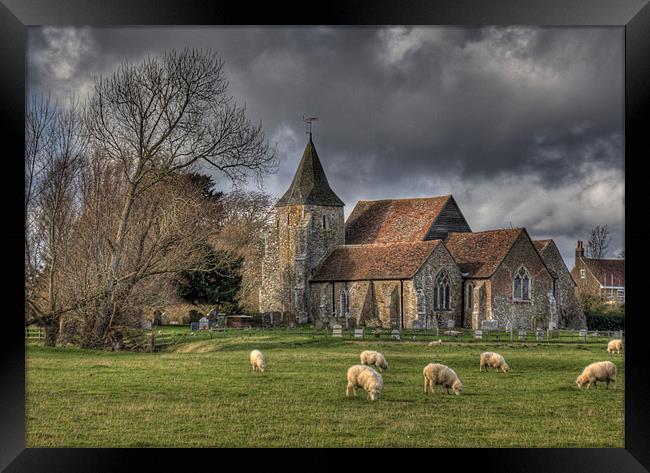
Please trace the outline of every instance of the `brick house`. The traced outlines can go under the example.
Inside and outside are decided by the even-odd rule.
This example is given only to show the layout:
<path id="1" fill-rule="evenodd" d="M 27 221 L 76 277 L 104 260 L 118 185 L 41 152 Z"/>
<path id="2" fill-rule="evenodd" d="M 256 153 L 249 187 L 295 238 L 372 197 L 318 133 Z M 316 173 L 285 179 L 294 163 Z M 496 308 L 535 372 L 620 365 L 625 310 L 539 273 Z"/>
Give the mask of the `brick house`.
<path id="1" fill-rule="evenodd" d="M 571 270 L 571 274 L 577 285 L 576 292 L 578 297 L 588 294 L 600 297 L 606 302 L 612 304 L 625 304 L 625 273 L 624 269 L 625 263 L 625 259 L 598 259 L 585 257 L 585 252 L 583 242 L 579 240 L 576 247 L 574 268 Z"/>
<path id="2" fill-rule="evenodd" d="M 480 328 L 483 321 L 492 320 L 502 328 L 508 324 L 520 328 L 548 327 L 550 320 L 552 299 L 566 305 L 575 294 L 569 289 L 570 276 L 552 240 L 545 241 L 541 253 L 524 228 L 473 232 L 452 195 L 421 198 L 359 201 L 345 222 L 343 216 L 343 203 L 329 186 L 310 134 L 310 138 L 290 187 L 275 206 L 275 225 L 266 236 L 260 293 L 260 312 L 289 312 L 298 323 L 335 318 L 346 321 L 352 318 L 360 325 L 389 327 L 442 326 L 449 320 L 465 328 Z M 562 297 L 557 297 L 557 288 L 562 288 Z"/>

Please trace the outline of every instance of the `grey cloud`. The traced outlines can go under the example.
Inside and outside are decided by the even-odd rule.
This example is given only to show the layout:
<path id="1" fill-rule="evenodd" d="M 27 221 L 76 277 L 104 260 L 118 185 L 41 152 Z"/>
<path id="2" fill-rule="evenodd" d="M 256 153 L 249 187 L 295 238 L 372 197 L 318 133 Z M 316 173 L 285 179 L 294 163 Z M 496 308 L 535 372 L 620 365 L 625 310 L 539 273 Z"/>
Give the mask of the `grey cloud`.
<path id="1" fill-rule="evenodd" d="M 82 51 L 66 86 L 82 90 L 94 74 L 109 73 L 124 58 L 134 61 L 172 48 L 195 47 L 212 48 L 222 55 L 230 82 L 229 91 L 239 103 L 246 103 L 250 119 L 261 120 L 268 138 L 277 143 L 281 165 L 278 173 L 265 180 L 266 190 L 279 197 L 288 187 L 305 144 L 303 114 L 318 115 L 313 137 L 331 186 L 346 203 L 347 214 L 359 199 L 418 196 L 451 193 L 463 199 L 462 210 L 471 215 L 482 229 L 507 226 L 510 218 L 515 225 L 526 225 L 534 238 L 550 237 L 563 242 L 563 255 L 572 255 L 571 238 L 587 238 L 590 226 L 607 223 L 618 232 L 616 245 L 622 247 L 622 202 L 607 195 L 594 195 L 587 208 L 563 203 L 579 201 L 601 182 L 602 176 L 618 180 L 616 199 L 622 198 L 623 138 L 623 28 L 331 28 L 231 27 L 173 28 L 151 27 L 145 28 L 96 28 L 91 33 L 92 50 Z M 49 44 L 40 28 L 29 28 L 29 90 L 62 87 L 62 82 L 48 75 L 35 59 Z M 519 198 L 503 189 L 504 185 L 520 188 Z"/>

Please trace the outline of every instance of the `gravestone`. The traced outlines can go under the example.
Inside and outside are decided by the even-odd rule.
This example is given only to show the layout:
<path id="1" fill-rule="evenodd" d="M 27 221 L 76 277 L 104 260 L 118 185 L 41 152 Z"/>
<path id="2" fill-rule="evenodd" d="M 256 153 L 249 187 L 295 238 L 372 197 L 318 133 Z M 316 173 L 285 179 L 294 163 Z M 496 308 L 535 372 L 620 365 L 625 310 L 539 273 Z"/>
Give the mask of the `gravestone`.
<path id="1" fill-rule="evenodd" d="M 447 323 L 447 327 L 449 330 L 454 328 L 455 324 L 455 321 L 452 319 L 448 319 L 446 325 Z"/>
<path id="2" fill-rule="evenodd" d="M 482 339 L 483 331 L 481 330 L 475 330 L 475 334 L 474 338 L 477 339 Z"/>
<path id="3" fill-rule="evenodd" d="M 212 320 L 214 321 L 209 321 L 209 329 L 212 330 L 217 328 L 218 327 L 217 322 L 216 320 Z"/>
<path id="4" fill-rule="evenodd" d="M 548 331 L 549 338 L 559 338 L 559 331 L 557 328 Z"/>
<path id="5" fill-rule="evenodd" d="M 337 323 L 332 325 L 333 335 L 333 337 L 342 337 L 342 326 L 339 324 Z"/>
<path id="6" fill-rule="evenodd" d="M 536 340 L 539 341 L 543 339 L 544 337 L 545 332 L 541 330 L 536 330 L 535 334 L 536 336 Z"/>
<path id="7" fill-rule="evenodd" d="M 363 328 L 356 328 L 354 331 L 354 337 L 357 338 L 364 338 L 364 333 Z"/>
<path id="8" fill-rule="evenodd" d="M 314 328 L 317 330 L 322 330 L 324 327 L 323 321 L 319 319 L 316 319 L 314 323 Z"/>
<path id="9" fill-rule="evenodd" d="M 421 320 L 415 319 L 412 323 L 412 329 L 415 330 L 420 330 L 424 329 L 425 324 Z"/>
<path id="10" fill-rule="evenodd" d="M 400 340 L 400 333 L 398 329 L 393 329 L 391 332 L 391 339 Z"/>
<path id="11" fill-rule="evenodd" d="M 526 330 L 522 330 L 524 329 L 520 330 L 519 331 L 519 340 L 521 341 L 525 341 L 526 339 Z"/>
<path id="12" fill-rule="evenodd" d="M 199 325 L 199 330 L 209 329 L 209 322 L 207 317 L 203 317 L 201 318 L 200 318 L 198 323 Z"/>
<path id="13" fill-rule="evenodd" d="M 498 329 L 498 321 L 494 320 L 485 320 L 481 321 L 481 330 L 484 331 L 493 331 Z"/>
<path id="14" fill-rule="evenodd" d="M 580 332 L 579 333 L 578 336 L 581 338 L 586 339 L 587 331 L 588 330 L 582 329 L 578 331 Z"/>
<path id="15" fill-rule="evenodd" d="M 150 321 L 143 321 L 142 324 L 142 329 L 147 330 L 151 330 L 152 328 L 152 322 Z"/>
<path id="16" fill-rule="evenodd" d="M 198 331 L 199 327 L 199 322 L 191 322 L 190 324 L 191 330 L 192 332 L 197 331 Z"/>

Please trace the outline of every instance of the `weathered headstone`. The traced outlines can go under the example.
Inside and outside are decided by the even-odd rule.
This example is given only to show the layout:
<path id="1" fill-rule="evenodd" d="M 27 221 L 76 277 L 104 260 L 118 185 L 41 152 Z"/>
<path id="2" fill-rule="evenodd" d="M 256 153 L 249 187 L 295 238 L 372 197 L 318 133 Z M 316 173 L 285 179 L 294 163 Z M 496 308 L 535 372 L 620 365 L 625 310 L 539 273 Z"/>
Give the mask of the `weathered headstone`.
<path id="1" fill-rule="evenodd" d="M 400 331 L 397 329 L 393 329 L 391 332 L 391 339 L 400 340 Z"/>
<path id="2" fill-rule="evenodd" d="M 453 329 L 455 325 L 455 321 L 452 319 L 448 319 L 447 322 L 447 328 L 449 329 Z"/>
<path id="3" fill-rule="evenodd" d="M 364 338 L 364 333 L 363 328 L 356 328 L 354 331 L 354 337 L 357 338 Z"/>
<path id="4" fill-rule="evenodd" d="M 337 323 L 332 325 L 333 335 L 333 337 L 342 337 L 342 327 L 341 325 Z"/>
<path id="5" fill-rule="evenodd" d="M 544 337 L 545 332 L 541 330 L 536 330 L 535 334 L 536 336 L 536 340 L 539 341 L 543 339 Z"/>
<path id="6" fill-rule="evenodd" d="M 191 322 L 190 324 L 191 330 L 192 332 L 197 331 L 198 331 L 199 327 L 199 322 Z"/>
<path id="7" fill-rule="evenodd" d="M 322 330 L 324 327 L 323 321 L 319 319 L 316 319 L 314 323 L 314 328 L 317 330 Z"/>
<path id="8" fill-rule="evenodd" d="M 482 339 L 483 331 L 481 330 L 475 330 L 475 334 L 474 338 L 477 339 Z"/>
<path id="9" fill-rule="evenodd" d="M 524 329 L 520 330 L 519 331 L 519 340 L 521 341 L 525 341 L 526 339 L 526 330 L 522 330 Z"/>
<path id="10" fill-rule="evenodd" d="M 209 322 L 207 317 L 203 317 L 201 318 L 200 318 L 198 323 L 199 325 L 199 330 L 209 329 Z"/>
<path id="11" fill-rule="evenodd" d="M 481 321 L 481 330 L 486 331 L 493 331 L 498 329 L 498 321 L 496 320 L 486 320 L 488 319 Z"/>
<path id="12" fill-rule="evenodd" d="M 579 333 L 578 336 L 581 338 L 586 339 L 587 331 L 588 330 L 582 329 L 578 331 L 580 332 Z"/>

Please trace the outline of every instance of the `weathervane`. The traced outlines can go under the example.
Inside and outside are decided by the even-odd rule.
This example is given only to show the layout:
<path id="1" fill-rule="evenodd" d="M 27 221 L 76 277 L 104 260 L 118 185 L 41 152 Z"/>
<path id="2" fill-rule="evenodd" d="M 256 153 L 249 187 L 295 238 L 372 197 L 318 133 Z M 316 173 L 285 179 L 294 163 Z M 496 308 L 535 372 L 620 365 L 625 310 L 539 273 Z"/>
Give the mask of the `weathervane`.
<path id="1" fill-rule="evenodd" d="M 305 133 L 309 134 L 310 140 L 311 142 L 312 134 L 312 122 L 318 120 L 318 117 L 312 116 L 306 117 L 306 119 L 304 115 L 302 117 L 305 122 L 308 123 L 308 131 Z"/>

